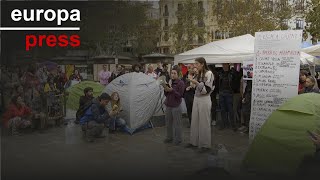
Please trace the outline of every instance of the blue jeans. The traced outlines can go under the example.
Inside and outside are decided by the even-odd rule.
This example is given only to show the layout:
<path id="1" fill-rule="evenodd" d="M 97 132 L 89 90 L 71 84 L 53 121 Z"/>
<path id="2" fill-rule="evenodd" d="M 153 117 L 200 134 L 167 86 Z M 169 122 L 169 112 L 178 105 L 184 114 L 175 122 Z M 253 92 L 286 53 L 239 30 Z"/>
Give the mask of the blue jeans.
<path id="1" fill-rule="evenodd" d="M 116 130 L 118 128 L 123 128 L 126 124 L 125 120 L 121 119 L 123 118 L 116 117 L 114 117 L 110 119 L 109 125 L 109 129 L 114 130 Z"/>
<path id="2" fill-rule="evenodd" d="M 232 93 L 224 92 L 220 92 L 219 96 L 219 100 L 221 111 L 221 117 L 220 128 L 224 128 L 232 126 L 233 127 L 235 127 L 234 113 L 233 110 L 233 95 Z M 227 112 L 228 114 L 230 116 L 227 116 Z"/>

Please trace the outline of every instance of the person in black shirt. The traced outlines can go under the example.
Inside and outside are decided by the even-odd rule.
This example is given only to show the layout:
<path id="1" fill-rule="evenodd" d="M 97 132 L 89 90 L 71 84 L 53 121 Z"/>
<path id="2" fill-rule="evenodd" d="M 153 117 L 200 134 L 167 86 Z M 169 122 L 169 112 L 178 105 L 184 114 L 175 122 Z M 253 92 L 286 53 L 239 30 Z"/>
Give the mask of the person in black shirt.
<path id="1" fill-rule="evenodd" d="M 234 76 L 230 70 L 230 68 L 229 64 L 225 63 L 223 65 L 223 72 L 220 74 L 219 79 L 219 100 L 221 111 L 221 120 L 219 124 L 220 124 L 220 130 L 227 128 L 231 126 L 234 130 L 236 130 L 235 119 L 234 120 L 233 100 L 233 94 L 234 90 L 233 88 L 234 80 Z M 228 117 L 227 115 L 228 112 Z"/>
<path id="2" fill-rule="evenodd" d="M 163 66 L 163 68 L 160 72 L 159 78 L 161 76 L 165 76 L 166 78 L 166 82 L 169 82 L 170 78 L 170 75 L 168 71 L 168 64 L 164 63 Z"/>
<path id="3" fill-rule="evenodd" d="M 83 108 L 94 99 L 93 94 L 93 88 L 89 87 L 88 87 L 84 89 L 84 96 L 81 96 L 79 100 L 79 108 L 76 114 L 76 119 L 75 123 L 78 124 L 79 124 L 80 119 L 81 117 L 80 113 Z"/>

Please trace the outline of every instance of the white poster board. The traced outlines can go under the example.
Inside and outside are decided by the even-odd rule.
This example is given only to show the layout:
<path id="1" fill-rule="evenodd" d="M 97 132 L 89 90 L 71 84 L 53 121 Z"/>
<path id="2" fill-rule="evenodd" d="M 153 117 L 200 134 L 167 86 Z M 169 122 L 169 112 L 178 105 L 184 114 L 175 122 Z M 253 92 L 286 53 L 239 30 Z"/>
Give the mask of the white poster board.
<path id="1" fill-rule="evenodd" d="M 291 30 L 289 31 L 256 32 L 255 37 L 255 51 L 253 84 L 252 95 L 252 101 L 250 125 L 250 129 L 249 136 L 250 140 L 253 140 L 255 136 L 259 131 L 262 126 L 267 119 L 276 109 L 290 98 L 298 95 L 299 74 L 300 62 L 300 54 L 302 35 L 302 30 Z"/>
<path id="2" fill-rule="evenodd" d="M 252 80 L 253 74 L 253 68 L 254 60 L 247 60 L 243 61 L 243 79 L 246 80 Z"/>

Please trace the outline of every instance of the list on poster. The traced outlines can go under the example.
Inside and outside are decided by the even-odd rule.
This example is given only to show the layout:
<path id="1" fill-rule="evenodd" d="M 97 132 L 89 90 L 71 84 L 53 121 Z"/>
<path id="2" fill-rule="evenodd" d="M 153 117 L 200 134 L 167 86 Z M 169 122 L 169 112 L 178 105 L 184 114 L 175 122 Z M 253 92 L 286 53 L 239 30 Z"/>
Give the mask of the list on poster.
<path id="1" fill-rule="evenodd" d="M 300 55 L 302 35 L 302 31 L 298 30 L 291 30 L 289 31 L 281 31 L 259 32 L 255 33 L 255 53 L 253 73 L 252 103 L 251 112 L 249 137 L 252 141 L 270 115 L 280 106 L 290 98 L 298 95 L 299 74 L 300 64 Z"/>

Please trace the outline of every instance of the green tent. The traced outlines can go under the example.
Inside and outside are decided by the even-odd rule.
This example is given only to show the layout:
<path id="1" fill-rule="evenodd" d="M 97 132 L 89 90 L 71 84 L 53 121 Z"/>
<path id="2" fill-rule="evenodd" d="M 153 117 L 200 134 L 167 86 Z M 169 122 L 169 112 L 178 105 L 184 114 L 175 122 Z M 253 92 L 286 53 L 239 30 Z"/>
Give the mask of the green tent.
<path id="1" fill-rule="evenodd" d="M 319 128 L 320 116 L 320 94 L 310 93 L 307 94 L 299 95 L 289 100 L 284 104 L 270 116 L 252 142 L 244 161 L 246 167 L 264 173 L 276 173 L 293 175 L 298 167 L 304 156 L 309 155 L 315 152 L 315 148 L 306 131 L 314 131 Z"/>
<path id="2" fill-rule="evenodd" d="M 92 87 L 93 89 L 94 97 L 96 97 L 100 95 L 105 87 L 105 86 L 102 85 L 96 82 L 90 81 L 84 81 L 80 83 L 72 86 L 66 90 L 69 94 L 66 105 L 67 109 L 76 110 L 79 108 L 79 98 L 84 95 L 84 92 L 83 92 L 86 87 Z"/>

